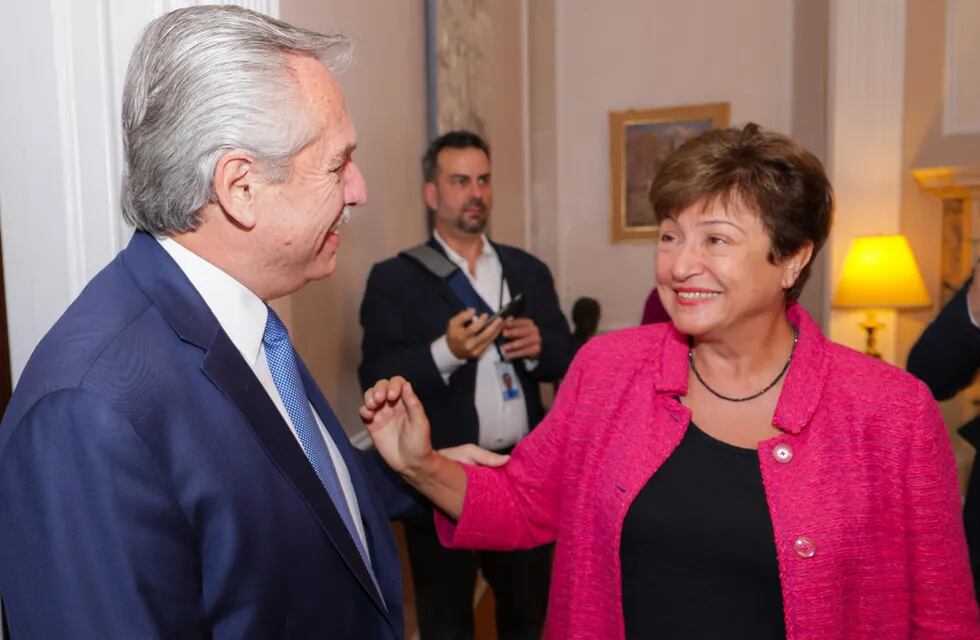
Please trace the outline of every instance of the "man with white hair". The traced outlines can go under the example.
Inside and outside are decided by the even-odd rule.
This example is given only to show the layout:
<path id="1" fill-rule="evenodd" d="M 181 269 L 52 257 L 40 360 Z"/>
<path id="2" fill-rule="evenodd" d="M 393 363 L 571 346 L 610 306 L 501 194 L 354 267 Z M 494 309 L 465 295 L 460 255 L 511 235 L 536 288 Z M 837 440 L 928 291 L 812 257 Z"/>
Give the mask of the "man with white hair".
<path id="1" fill-rule="evenodd" d="M 40 343 L 25 370 L 0 428 L 0 587 L 14 638 L 399 638 L 403 627 L 398 558 L 384 511 L 338 421 L 293 348 L 286 329 L 267 304 L 333 272 L 340 242 L 338 232 L 350 208 L 366 201 L 365 181 L 352 158 L 357 138 L 333 70 L 350 55 L 345 37 L 310 32 L 234 6 L 180 9 L 155 20 L 146 29 L 131 59 L 122 100 L 126 169 L 122 195 L 123 215 L 137 230 L 128 247 L 91 282 Z"/>

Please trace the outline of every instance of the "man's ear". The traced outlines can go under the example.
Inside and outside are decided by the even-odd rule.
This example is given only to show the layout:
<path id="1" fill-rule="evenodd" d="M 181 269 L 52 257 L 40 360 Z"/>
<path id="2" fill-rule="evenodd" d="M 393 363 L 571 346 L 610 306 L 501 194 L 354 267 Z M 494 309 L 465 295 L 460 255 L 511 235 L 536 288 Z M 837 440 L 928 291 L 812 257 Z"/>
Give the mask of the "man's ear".
<path id="1" fill-rule="evenodd" d="M 221 156 L 215 168 L 214 181 L 214 189 L 218 202 L 226 216 L 245 229 L 252 229 L 256 222 L 255 202 L 258 183 L 258 175 L 252 158 L 239 150 L 233 150 Z"/>
<path id="2" fill-rule="evenodd" d="M 438 210 L 438 203 L 439 199 L 438 194 L 438 186 L 433 182 L 425 181 L 423 184 L 423 198 L 428 208 L 433 211 Z"/>
<path id="3" fill-rule="evenodd" d="M 801 272 L 811 260 L 814 246 L 812 242 L 807 241 L 798 251 L 784 260 L 784 272 L 782 282 L 783 289 L 790 289 L 796 282 Z"/>

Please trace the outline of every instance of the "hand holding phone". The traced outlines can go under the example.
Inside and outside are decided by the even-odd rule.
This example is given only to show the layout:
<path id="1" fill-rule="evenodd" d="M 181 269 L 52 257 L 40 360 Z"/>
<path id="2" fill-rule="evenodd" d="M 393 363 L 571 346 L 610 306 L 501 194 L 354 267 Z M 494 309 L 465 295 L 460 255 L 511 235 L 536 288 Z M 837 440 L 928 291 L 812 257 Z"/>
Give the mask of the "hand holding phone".
<path id="1" fill-rule="evenodd" d="M 498 318 L 506 318 L 518 316 L 523 312 L 525 304 L 524 294 L 519 293 L 493 315 L 489 317 L 485 326 L 489 326 Z M 472 323 L 473 317 L 465 322 L 463 326 L 465 327 Z"/>
<path id="2" fill-rule="evenodd" d="M 483 353 L 498 337 L 503 328 L 503 320 L 489 321 L 488 314 L 478 314 L 471 308 L 460 312 L 448 320 L 445 337 L 450 350 L 457 358 L 465 360 L 474 360 L 480 358 Z"/>
<path id="3" fill-rule="evenodd" d="M 526 317 L 518 317 L 507 320 L 506 325 L 502 333 L 506 341 L 502 348 L 503 355 L 506 360 L 514 360 L 522 358 L 536 359 L 540 357 L 543 343 L 540 331 L 533 319 Z"/>

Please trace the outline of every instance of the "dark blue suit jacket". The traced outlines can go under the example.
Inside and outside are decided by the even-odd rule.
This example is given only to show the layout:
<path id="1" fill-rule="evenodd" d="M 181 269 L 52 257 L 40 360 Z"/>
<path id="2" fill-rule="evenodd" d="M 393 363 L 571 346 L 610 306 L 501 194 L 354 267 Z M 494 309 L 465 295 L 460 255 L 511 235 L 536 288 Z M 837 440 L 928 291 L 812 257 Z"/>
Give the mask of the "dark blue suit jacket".
<path id="1" fill-rule="evenodd" d="M 980 369 L 980 331 L 969 319 L 967 294 L 972 280 L 966 283 L 942 309 L 934 320 L 924 331 L 910 351 L 907 366 L 908 371 L 926 383 L 938 401 L 946 400 L 953 397 L 961 390 L 971 384 Z M 980 601 L 980 455 L 975 460 L 966 491 L 966 499 L 964 507 L 964 521 L 978 601 Z M 980 451 L 980 416 L 976 416 L 959 429 L 960 435 Z"/>
<path id="2" fill-rule="evenodd" d="M 445 333 L 448 319 L 465 308 L 445 281 L 422 269 L 410 258 L 398 256 L 374 265 L 369 276 L 360 312 L 364 332 L 359 377 L 365 389 L 378 379 L 401 375 L 410 381 L 423 403 L 430 421 L 432 442 L 437 449 L 478 441 L 478 420 L 474 401 L 477 361 L 469 361 L 450 376 L 448 386 L 443 380 L 431 356 L 430 344 Z M 563 377 L 574 354 L 572 339 L 566 319 L 562 313 L 549 269 L 542 261 L 519 249 L 494 243 L 511 296 L 524 293 L 526 304 L 522 316 L 533 319 L 542 335 L 542 351 L 537 368 L 528 371 L 523 360 L 515 361 L 515 370 L 524 389 L 529 425 L 532 429 L 544 416 L 538 385 L 538 381 L 554 381 Z M 444 253 L 440 245 L 431 238 L 428 246 Z"/>
<path id="3" fill-rule="evenodd" d="M 250 369 L 185 275 L 152 237 L 138 232 L 128 247 L 90 283 L 38 346 L 23 374 L 0 427 L 0 592 L 7 606 L 13 638 L 400 638 L 403 624 L 398 557 L 381 503 L 368 483 L 361 463 L 308 371 L 300 364 L 302 377 L 312 403 L 343 454 L 353 480 L 382 594 L 378 594 L 347 530 L 287 425 Z"/>

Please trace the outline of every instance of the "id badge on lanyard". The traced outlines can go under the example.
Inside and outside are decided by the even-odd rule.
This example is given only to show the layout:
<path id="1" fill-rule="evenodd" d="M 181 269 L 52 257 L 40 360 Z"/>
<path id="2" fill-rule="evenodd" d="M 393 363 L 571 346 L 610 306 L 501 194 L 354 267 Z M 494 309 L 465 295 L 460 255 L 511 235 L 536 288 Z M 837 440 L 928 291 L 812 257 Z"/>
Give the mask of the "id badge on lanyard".
<path id="1" fill-rule="evenodd" d="M 495 377 L 504 402 L 521 399 L 523 395 L 520 383 L 513 363 L 502 360 L 494 363 L 495 367 Z"/>
<path id="2" fill-rule="evenodd" d="M 523 394 L 520 382 L 518 378 L 514 364 L 504 359 L 503 353 L 501 351 L 499 345 L 495 344 L 500 360 L 494 363 L 495 369 L 495 378 L 503 400 L 507 402 L 518 400 L 522 398 Z M 498 303 L 498 311 L 503 305 L 503 295 L 505 283 L 502 273 L 501 278 Z"/>

